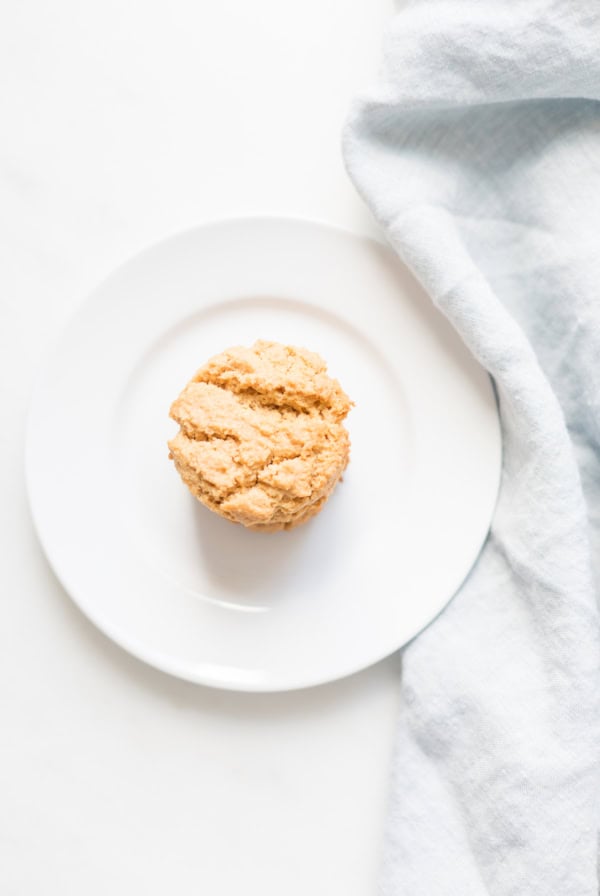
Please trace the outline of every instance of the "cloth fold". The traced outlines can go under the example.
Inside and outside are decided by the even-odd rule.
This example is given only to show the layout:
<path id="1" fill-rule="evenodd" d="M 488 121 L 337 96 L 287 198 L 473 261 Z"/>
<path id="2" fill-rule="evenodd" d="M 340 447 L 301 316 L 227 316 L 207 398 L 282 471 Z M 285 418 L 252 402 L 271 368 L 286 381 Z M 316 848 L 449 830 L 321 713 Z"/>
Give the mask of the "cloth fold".
<path id="1" fill-rule="evenodd" d="M 504 469 L 499 502 L 487 543 L 472 574 L 443 614 L 404 651 L 401 700 L 381 889 L 386 896 L 534 896 L 597 896 L 600 775 L 600 653 L 597 585 L 600 572 L 600 43 L 600 7 L 577 0 L 527 0 L 514 4 L 486 0 L 413 0 L 395 16 L 386 38 L 379 86 L 355 102 L 344 132 L 343 151 L 349 174 L 400 255 L 494 379 L 498 393 L 504 443 Z"/>

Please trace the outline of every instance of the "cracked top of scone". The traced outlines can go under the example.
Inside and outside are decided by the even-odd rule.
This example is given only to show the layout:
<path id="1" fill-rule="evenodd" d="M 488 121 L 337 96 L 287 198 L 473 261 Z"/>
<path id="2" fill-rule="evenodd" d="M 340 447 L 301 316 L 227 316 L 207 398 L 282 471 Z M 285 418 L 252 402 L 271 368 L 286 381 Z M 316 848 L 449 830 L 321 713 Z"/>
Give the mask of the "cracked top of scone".
<path id="1" fill-rule="evenodd" d="M 337 382 L 327 374 L 326 364 L 319 355 L 303 349 L 260 340 L 251 347 L 233 347 L 212 358 L 199 370 L 171 406 L 170 415 L 180 426 L 179 432 L 169 443 L 170 454 L 181 477 L 194 495 L 208 507 L 225 517 L 248 527 L 270 531 L 292 527 L 307 520 L 320 511 L 348 464 L 350 443 L 343 421 L 353 404 Z"/>

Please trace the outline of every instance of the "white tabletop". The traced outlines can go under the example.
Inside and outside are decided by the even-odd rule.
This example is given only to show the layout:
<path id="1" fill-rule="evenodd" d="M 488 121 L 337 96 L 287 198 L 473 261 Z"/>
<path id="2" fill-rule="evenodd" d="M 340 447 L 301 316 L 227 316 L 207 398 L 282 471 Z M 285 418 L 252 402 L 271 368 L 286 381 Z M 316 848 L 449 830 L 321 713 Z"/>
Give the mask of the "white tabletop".
<path id="1" fill-rule="evenodd" d="M 0 523 L 5 550 L 0 568 L 0 892 L 5 896 L 158 895 L 363 896 L 373 893 L 383 821 L 399 675 L 398 656 L 343 682 L 299 693 L 253 696 L 213 691 L 177 681 L 142 665 L 115 647 L 80 615 L 49 571 L 32 531 L 23 484 L 23 435 L 28 397 L 39 356 L 85 294 L 120 261 L 157 239 L 214 217 L 266 213 L 317 218 L 369 234 L 374 226 L 345 175 L 339 150 L 340 128 L 351 96 L 375 77 L 383 24 L 392 11 L 390 0 L 221 3 L 106 0 L 102 3 L 30 1 L 5 5 L 0 15 L 0 370 L 3 408 Z"/>

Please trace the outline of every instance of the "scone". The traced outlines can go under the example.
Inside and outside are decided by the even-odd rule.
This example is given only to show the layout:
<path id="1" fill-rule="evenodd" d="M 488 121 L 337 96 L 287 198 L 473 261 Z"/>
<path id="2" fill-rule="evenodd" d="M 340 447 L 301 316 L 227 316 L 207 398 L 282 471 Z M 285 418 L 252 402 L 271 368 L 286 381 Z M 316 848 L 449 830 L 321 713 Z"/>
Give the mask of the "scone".
<path id="1" fill-rule="evenodd" d="M 336 380 L 328 376 L 326 365 L 319 355 L 304 349 L 259 340 L 251 347 L 233 347 L 212 358 L 199 370 L 171 406 L 170 415 L 181 428 L 169 443 L 170 455 L 182 479 L 194 496 L 209 508 L 227 519 L 253 529 L 268 531 L 291 528 L 306 521 L 320 511 L 340 479 L 349 461 L 350 440 L 343 421 L 353 404 Z"/>

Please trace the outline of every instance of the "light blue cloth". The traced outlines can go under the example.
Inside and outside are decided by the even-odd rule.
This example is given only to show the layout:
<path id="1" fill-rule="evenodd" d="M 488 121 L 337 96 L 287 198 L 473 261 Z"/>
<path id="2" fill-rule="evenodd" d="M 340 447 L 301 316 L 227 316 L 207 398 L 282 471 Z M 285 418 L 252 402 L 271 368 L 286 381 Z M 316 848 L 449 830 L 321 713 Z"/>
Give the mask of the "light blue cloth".
<path id="1" fill-rule="evenodd" d="M 402 694 L 382 884 L 385 896 L 597 896 L 600 729 L 599 632 L 596 582 L 600 565 L 600 104 L 600 5 L 592 1 L 418 0 L 403 7 L 388 31 L 380 85 L 354 106 L 343 139 L 348 171 L 398 252 L 497 383 L 506 456 L 499 505 L 485 550 L 464 587 L 440 618 L 404 651 Z"/>

